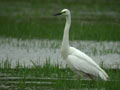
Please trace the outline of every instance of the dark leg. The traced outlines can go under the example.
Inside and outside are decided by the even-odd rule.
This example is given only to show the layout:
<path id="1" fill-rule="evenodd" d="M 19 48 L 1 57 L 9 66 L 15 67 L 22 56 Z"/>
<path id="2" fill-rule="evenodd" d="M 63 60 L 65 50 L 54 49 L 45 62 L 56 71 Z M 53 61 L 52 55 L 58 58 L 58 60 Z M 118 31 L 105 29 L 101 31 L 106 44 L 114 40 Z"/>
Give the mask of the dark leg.
<path id="1" fill-rule="evenodd" d="M 92 85 L 96 82 L 95 81 L 92 75 L 87 73 L 87 76 L 92 80 L 90 84 L 91 85 Z"/>
<path id="2" fill-rule="evenodd" d="M 79 75 L 77 75 L 77 80 L 81 80 L 81 76 Z"/>
<path id="3" fill-rule="evenodd" d="M 93 76 L 87 73 L 87 75 L 90 79 L 94 81 L 94 80 Z"/>

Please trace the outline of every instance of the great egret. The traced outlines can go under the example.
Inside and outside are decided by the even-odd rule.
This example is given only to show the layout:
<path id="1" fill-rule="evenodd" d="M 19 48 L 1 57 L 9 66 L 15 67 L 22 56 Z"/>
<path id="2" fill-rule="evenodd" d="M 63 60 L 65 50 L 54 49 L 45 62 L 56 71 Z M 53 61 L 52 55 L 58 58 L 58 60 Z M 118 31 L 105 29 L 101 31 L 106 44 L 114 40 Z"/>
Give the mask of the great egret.
<path id="1" fill-rule="evenodd" d="M 70 69 L 76 73 L 76 74 L 81 75 L 81 73 L 82 73 L 86 74 L 89 78 L 93 79 L 92 75 L 93 76 L 98 76 L 102 79 L 106 81 L 108 78 L 108 76 L 106 72 L 97 64 L 88 56 L 84 53 L 77 49 L 73 47 L 70 47 L 69 42 L 69 31 L 71 23 L 71 15 L 69 10 L 68 9 L 64 9 L 59 13 L 55 14 L 55 16 L 60 15 L 64 15 L 66 18 L 66 23 L 65 25 L 63 38 L 61 50 L 61 54 L 62 58 L 66 61 Z"/>

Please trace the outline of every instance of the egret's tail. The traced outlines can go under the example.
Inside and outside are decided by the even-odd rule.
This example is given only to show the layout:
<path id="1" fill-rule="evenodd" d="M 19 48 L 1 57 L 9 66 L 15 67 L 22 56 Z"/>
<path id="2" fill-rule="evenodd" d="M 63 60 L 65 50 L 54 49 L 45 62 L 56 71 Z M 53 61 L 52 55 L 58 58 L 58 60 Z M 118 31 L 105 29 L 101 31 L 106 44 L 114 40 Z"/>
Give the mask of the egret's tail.
<path id="1" fill-rule="evenodd" d="M 109 77 L 105 71 L 101 69 L 101 71 L 99 71 L 99 75 L 101 78 L 102 79 L 106 81 L 107 81 L 108 77 Z"/>

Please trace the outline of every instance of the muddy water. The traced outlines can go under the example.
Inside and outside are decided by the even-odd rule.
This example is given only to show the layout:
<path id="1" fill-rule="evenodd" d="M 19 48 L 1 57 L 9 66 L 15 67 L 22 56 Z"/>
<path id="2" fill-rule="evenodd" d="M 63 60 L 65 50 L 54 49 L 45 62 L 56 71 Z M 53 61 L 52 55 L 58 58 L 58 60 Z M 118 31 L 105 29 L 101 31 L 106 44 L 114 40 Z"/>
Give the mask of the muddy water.
<path id="1" fill-rule="evenodd" d="M 24 64 L 28 66 L 30 66 L 32 65 L 32 61 L 38 64 L 43 65 L 45 64 L 46 60 L 50 60 L 50 63 L 54 65 L 54 64 L 58 64 L 62 67 L 64 67 L 66 66 L 65 61 L 62 60 L 60 53 L 61 41 L 59 40 L 34 40 L 19 40 L 11 38 L 0 38 L 0 60 L 1 62 L 6 60 L 10 60 L 12 62 L 12 66 L 14 67 L 18 61 L 22 64 Z M 75 47 L 86 53 L 88 55 L 93 58 L 95 62 L 99 64 L 102 62 L 104 63 L 104 67 L 109 68 L 114 68 L 119 67 L 120 69 L 120 42 L 118 41 L 113 42 L 111 41 L 104 41 L 100 42 L 94 41 L 70 41 L 70 45 Z"/>

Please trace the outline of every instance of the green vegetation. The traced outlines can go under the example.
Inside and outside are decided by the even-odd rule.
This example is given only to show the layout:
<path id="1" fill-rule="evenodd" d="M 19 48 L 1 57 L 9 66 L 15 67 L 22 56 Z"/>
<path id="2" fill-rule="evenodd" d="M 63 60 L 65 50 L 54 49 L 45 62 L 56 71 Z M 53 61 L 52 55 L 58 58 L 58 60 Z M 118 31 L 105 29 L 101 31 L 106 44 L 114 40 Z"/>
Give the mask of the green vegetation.
<path id="1" fill-rule="evenodd" d="M 101 1 L 95 0 L 90 0 L 92 1 L 86 0 L 78 0 L 80 1 L 72 0 L 68 1 L 62 0 L 61 1 L 57 0 L 51 0 L 53 1 L 47 0 L 43 1 L 39 0 L 21 0 L 23 1 L 15 0 L 1 0 L 0 3 L 0 36 L 3 37 L 10 37 L 26 39 L 26 38 L 33 39 L 33 38 L 38 39 L 62 39 L 63 32 L 65 21 L 62 17 L 54 17 L 53 14 L 58 12 L 64 8 L 67 8 L 71 10 L 72 16 L 72 24 L 70 32 L 70 39 L 73 40 L 96 40 L 101 41 L 106 40 L 111 41 L 109 40 L 115 41 L 119 41 L 120 39 L 120 24 L 119 26 L 120 21 L 119 14 L 120 10 L 119 5 L 120 1 L 118 0 L 108 0 L 110 1 L 104 0 L 99 0 Z"/>
<path id="2" fill-rule="evenodd" d="M 103 40 L 110 41 L 120 41 L 120 0 L 66 0 L 0 0 L 0 37 L 10 38 L 25 39 L 56 39 L 61 40 L 63 35 L 63 32 L 65 21 L 64 17 L 55 17 L 52 15 L 58 12 L 64 8 L 67 8 L 71 10 L 72 18 L 72 24 L 70 32 L 70 40 L 90 40 L 105 41 Z M 61 68 L 57 65 L 54 66 L 50 65 L 49 61 L 48 60 L 44 66 L 37 65 L 33 62 L 33 66 L 31 67 L 22 66 L 19 62 L 16 63 L 16 67 L 14 68 L 13 69 L 11 63 L 13 62 L 8 60 L 4 61 L 0 60 L 0 86 L 0 90 L 2 90 L 6 88 L 11 90 L 32 90 L 66 90 L 75 89 L 80 90 L 81 88 L 86 90 L 91 90 L 95 89 L 100 90 L 118 90 L 120 87 L 119 82 L 120 84 L 120 69 L 109 69 L 105 70 L 108 74 L 110 77 L 109 81 L 103 81 L 98 78 L 97 79 L 97 80 L 93 82 L 89 80 L 76 80 L 75 78 L 75 74 L 68 68 L 63 69 Z M 113 52 L 112 50 L 108 49 L 110 50 L 102 50 L 100 54 L 104 54 Z M 52 45 L 51 43 L 51 48 L 55 48 L 60 47 L 59 44 L 55 45 L 54 41 Z M 96 53 L 96 48 L 93 48 L 93 51 L 95 55 Z M 119 53 L 119 50 L 114 51 L 114 52 Z M 4 87 L 2 88 L 1 86 L 5 86 L 5 88 Z M 19 48 L 19 44 L 17 44 L 18 46 Z M 44 43 L 43 46 L 45 47 Z"/>
<path id="3" fill-rule="evenodd" d="M 94 81 L 94 82 L 90 80 L 79 80 L 75 79 L 75 75 L 69 68 L 63 69 L 62 68 L 60 69 L 58 65 L 52 66 L 50 64 L 48 60 L 44 66 L 36 65 L 33 61 L 33 67 L 28 67 L 22 66 L 18 63 L 16 63 L 16 68 L 11 68 L 11 62 L 7 60 L 6 61 L 1 63 L 0 68 L 0 74 L 1 72 L 0 79 L 0 86 L 1 84 L 12 86 L 9 88 L 25 89 L 26 88 L 36 88 L 35 90 L 43 89 L 48 88 L 57 89 L 61 89 L 63 90 L 77 88 L 75 89 L 87 88 L 91 90 L 91 88 L 95 89 L 96 88 L 100 90 L 104 88 L 106 90 L 118 90 L 116 89 L 120 88 L 119 84 L 120 82 L 120 70 L 118 69 L 107 69 L 106 71 L 110 77 L 108 82 L 107 80 L 106 82 L 99 79 L 99 78 Z M 11 87 L 13 86 L 14 84 L 14 87 Z"/>

